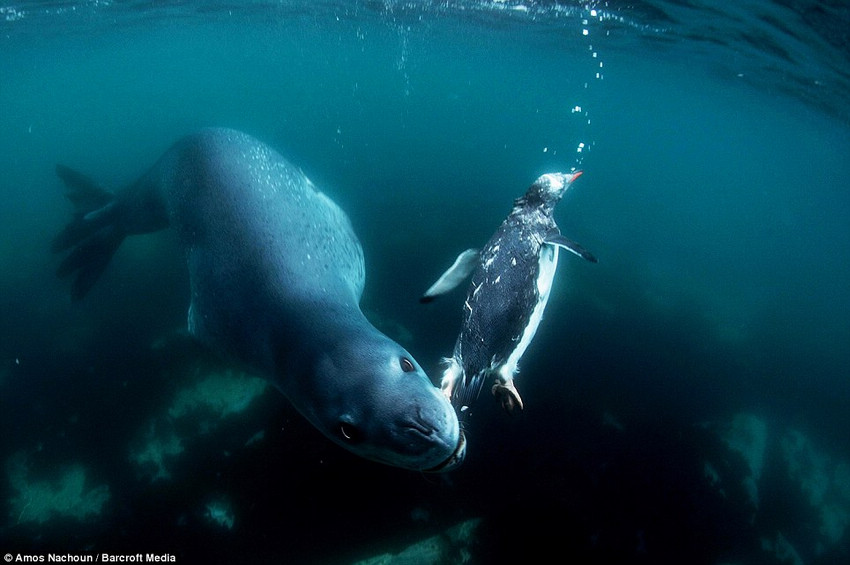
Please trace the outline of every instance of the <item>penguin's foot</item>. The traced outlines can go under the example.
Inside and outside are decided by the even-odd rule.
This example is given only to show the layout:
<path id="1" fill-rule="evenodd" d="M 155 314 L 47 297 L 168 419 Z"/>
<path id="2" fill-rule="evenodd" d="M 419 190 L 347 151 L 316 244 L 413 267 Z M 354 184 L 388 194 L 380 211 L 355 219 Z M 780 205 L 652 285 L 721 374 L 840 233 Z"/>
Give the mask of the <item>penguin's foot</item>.
<path id="1" fill-rule="evenodd" d="M 514 384 L 513 379 L 505 381 L 498 377 L 491 390 L 492 394 L 499 399 L 503 408 L 506 412 L 511 413 L 518 407 L 521 411 L 524 407 L 522 400 Z"/>
<path id="2" fill-rule="evenodd" d="M 463 377 L 463 370 L 461 362 L 455 358 L 447 358 L 443 360 L 445 364 L 445 369 L 440 384 L 440 388 L 444 396 L 445 396 L 451 403 L 457 381 Z"/>
<path id="3" fill-rule="evenodd" d="M 451 402 L 456 380 L 451 379 L 443 379 L 440 388 L 443 395 Z"/>

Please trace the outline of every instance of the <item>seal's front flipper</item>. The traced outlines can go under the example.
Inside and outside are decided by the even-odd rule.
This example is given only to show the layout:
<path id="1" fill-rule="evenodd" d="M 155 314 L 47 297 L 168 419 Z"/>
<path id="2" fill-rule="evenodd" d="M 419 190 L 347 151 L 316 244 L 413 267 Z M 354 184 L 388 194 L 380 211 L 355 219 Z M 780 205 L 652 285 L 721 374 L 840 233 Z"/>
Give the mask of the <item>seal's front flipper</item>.
<path id="1" fill-rule="evenodd" d="M 72 249 L 70 253 L 62 262 L 57 271 L 57 276 L 64 277 L 76 273 L 76 277 L 72 285 L 72 299 L 78 300 L 85 296 L 99 277 L 123 240 L 124 234 L 117 224 L 117 217 L 114 194 L 96 185 L 89 177 L 62 165 L 57 165 L 56 171 L 67 187 L 66 196 L 72 203 L 75 209 L 73 219 L 53 240 L 52 251 L 56 253 Z"/>
<path id="2" fill-rule="evenodd" d="M 476 249 L 467 249 L 460 254 L 450 268 L 440 276 L 440 278 L 428 289 L 420 299 L 420 302 L 425 303 L 432 301 L 437 296 L 443 294 L 455 288 L 464 280 L 468 277 L 477 266 L 479 261 L 479 251 Z"/>
<path id="3" fill-rule="evenodd" d="M 597 263 L 598 259 L 591 253 L 584 248 L 579 244 L 567 238 L 555 231 L 553 231 L 544 238 L 545 243 L 558 246 L 571 252 L 593 263 Z"/>

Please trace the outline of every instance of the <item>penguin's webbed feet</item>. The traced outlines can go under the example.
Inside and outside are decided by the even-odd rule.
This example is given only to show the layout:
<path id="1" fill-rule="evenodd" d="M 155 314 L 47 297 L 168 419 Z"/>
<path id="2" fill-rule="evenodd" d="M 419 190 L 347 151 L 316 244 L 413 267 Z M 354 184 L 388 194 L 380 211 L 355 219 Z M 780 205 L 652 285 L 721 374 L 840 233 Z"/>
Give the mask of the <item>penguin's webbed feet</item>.
<path id="1" fill-rule="evenodd" d="M 444 379 L 441 383 L 440 388 L 442 393 L 449 402 L 451 402 L 454 391 L 455 384 L 455 380 L 449 379 Z"/>
<path id="2" fill-rule="evenodd" d="M 506 412 L 511 413 L 518 407 L 521 411 L 524 407 L 522 400 L 514 384 L 513 379 L 505 380 L 498 377 L 491 390 L 492 394 L 500 400 L 502 407 Z"/>
<path id="3" fill-rule="evenodd" d="M 463 378 L 463 370 L 461 362 L 456 358 L 444 358 L 445 367 L 440 384 L 441 391 L 448 401 L 451 402 L 453 397 L 456 385 L 461 378 Z"/>

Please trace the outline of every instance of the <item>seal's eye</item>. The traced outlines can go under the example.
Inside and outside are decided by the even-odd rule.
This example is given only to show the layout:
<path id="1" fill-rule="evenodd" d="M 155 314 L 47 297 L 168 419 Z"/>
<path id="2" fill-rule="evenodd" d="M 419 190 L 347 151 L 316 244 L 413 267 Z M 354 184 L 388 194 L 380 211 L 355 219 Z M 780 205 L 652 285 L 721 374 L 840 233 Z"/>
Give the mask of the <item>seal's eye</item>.
<path id="1" fill-rule="evenodd" d="M 405 357 L 401 357 L 399 363 L 400 361 L 400 366 L 403 372 L 407 373 L 409 372 L 413 372 L 416 370 L 411 360 Z"/>
<path id="2" fill-rule="evenodd" d="M 352 424 L 348 422 L 340 422 L 339 427 L 339 434 L 346 442 L 353 443 L 360 441 L 361 437 L 359 430 Z"/>

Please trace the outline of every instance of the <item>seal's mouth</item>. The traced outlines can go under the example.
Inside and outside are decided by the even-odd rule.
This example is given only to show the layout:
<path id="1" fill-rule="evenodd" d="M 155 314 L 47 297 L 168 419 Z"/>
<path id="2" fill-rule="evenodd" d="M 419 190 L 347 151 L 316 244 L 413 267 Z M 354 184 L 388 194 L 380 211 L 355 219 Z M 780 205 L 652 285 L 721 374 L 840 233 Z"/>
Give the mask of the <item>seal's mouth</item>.
<path id="1" fill-rule="evenodd" d="M 461 430 L 459 437 L 458 444 L 454 451 L 446 460 L 434 467 L 426 469 L 424 469 L 424 472 L 443 472 L 451 470 L 459 466 L 465 458 L 466 444 L 465 436 Z"/>

